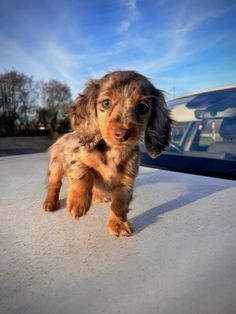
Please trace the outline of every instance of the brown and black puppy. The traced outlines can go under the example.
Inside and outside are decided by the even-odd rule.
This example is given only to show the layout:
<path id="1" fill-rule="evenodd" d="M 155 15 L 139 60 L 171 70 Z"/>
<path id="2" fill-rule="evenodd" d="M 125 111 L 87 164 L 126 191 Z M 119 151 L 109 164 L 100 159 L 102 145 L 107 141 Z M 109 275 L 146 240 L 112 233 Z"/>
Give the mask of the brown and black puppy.
<path id="1" fill-rule="evenodd" d="M 110 234 L 117 236 L 129 236 L 132 232 L 132 226 L 127 219 L 127 215 L 132 195 L 135 177 L 137 176 L 140 157 L 138 143 L 144 132 L 146 149 L 152 157 L 156 157 L 169 145 L 171 129 L 171 121 L 162 92 L 154 87 L 148 79 L 142 75 L 133 71 L 116 71 L 106 75 L 99 80 L 93 80 L 89 81 L 83 93 L 78 98 L 72 109 L 71 123 L 74 131 L 61 137 L 50 149 L 50 155 L 48 177 L 48 193 L 43 207 L 47 211 L 57 210 L 62 176 L 66 175 L 68 183 L 67 208 L 73 217 L 78 218 L 86 214 L 90 207 L 92 200 L 99 202 L 106 202 L 111 200 L 108 228 Z"/>

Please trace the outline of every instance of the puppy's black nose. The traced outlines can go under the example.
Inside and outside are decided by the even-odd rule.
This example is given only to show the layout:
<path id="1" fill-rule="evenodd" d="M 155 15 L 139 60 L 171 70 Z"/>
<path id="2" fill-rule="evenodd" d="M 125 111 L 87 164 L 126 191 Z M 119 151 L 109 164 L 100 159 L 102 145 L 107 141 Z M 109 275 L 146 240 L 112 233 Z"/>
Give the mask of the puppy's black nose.
<path id="1" fill-rule="evenodd" d="M 119 141 L 125 141 L 129 139 L 132 133 L 131 130 L 127 129 L 120 128 L 116 128 L 114 131 L 115 138 Z"/>

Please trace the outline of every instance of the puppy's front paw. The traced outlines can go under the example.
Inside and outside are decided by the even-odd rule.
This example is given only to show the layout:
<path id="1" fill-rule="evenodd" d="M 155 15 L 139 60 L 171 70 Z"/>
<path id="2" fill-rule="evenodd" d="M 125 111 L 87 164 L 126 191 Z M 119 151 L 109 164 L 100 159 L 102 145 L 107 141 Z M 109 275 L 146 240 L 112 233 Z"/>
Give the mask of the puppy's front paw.
<path id="1" fill-rule="evenodd" d="M 59 202 L 57 201 L 52 200 L 48 199 L 47 199 L 44 201 L 43 208 L 46 212 L 54 211 L 57 210 L 59 206 Z"/>
<path id="2" fill-rule="evenodd" d="M 67 202 L 67 207 L 69 212 L 75 219 L 79 219 L 81 216 L 86 215 L 86 214 L 90 207 L 90 202 L 87 201 L 83 202 L 82 202 L 78 200 L 72 199 L 68 199 Z"/>
<path id="3" fill-rule="evenodd" d="M 108 230 L 111 235 L 118 237 L 126 237 L 131 236 L 131 235 L 133 232 L 132 224 L 128 221 L 123 221 L 118 217 L 112 217 L 108 222 Z"/>

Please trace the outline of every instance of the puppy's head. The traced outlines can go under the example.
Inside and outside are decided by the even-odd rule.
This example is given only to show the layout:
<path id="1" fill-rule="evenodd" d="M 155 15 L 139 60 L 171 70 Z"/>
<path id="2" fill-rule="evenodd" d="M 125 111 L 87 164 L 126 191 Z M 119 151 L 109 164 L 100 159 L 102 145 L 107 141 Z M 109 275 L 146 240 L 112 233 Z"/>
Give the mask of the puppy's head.
<path id="1" fill-rule="evenodd" d="M 143 132 L 145 132 L 145 144 L 150 156 L 155 157 L 162 152 L 169 143 L 170 138 L 171 122 L 162 92 L 154 87 L 149 80 L 140 74 L 133 71 L 118 71 L 107 74 L 99 80 L 93 80 L 88 83 L 83 94 L 79 96 L 72 111 L 72 126 L 77 132 L 80 143 L 91 150 L 102 138 L 109 146 L 116 147 L 131 147 L 137 144 Z"/>

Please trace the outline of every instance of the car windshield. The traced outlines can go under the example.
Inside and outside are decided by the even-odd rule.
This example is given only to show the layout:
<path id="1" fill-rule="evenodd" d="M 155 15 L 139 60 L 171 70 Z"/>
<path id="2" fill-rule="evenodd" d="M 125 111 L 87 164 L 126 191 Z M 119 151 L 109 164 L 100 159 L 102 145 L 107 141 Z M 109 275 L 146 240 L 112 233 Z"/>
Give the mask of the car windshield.
<path id="1" fill-rule="evenodd" d="M 232 87 L 227 89 L 201 93 L 187 96 L 169 101 L 168 104 L 169 109 L 171 109 L 172 117 L 175 121 L 172 133 L 172 141 L 170 149 L 170 152 L 179 153 L 195 156 L 210 158 L 236 160 L 236 87 Z"/>

